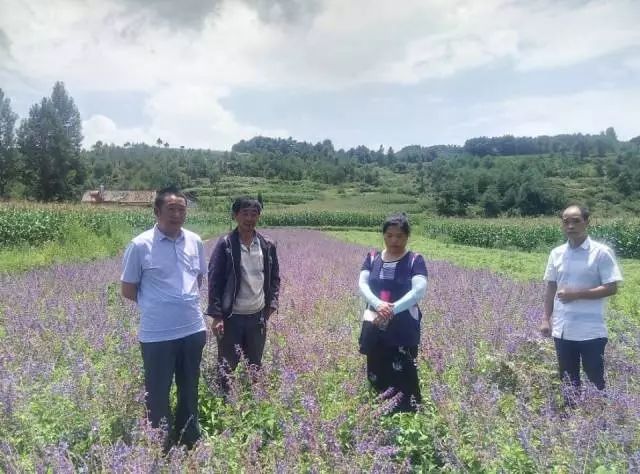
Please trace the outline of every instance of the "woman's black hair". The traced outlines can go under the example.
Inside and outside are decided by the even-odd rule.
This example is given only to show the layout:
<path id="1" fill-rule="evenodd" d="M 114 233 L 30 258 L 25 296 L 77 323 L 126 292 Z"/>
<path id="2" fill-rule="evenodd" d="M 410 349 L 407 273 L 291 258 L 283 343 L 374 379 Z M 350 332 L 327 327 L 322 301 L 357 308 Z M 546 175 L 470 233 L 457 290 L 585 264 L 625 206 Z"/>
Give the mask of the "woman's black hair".
<path id="1" fill-rule="evenodd" d="M 388 216 L 383 223 L 382 228 L 382 233 L 384 234 L 390 226 L 398 226 L 408 237 L 410 234 L 410 226 L 409 222 L 408 217 L 404 212 Z"/>

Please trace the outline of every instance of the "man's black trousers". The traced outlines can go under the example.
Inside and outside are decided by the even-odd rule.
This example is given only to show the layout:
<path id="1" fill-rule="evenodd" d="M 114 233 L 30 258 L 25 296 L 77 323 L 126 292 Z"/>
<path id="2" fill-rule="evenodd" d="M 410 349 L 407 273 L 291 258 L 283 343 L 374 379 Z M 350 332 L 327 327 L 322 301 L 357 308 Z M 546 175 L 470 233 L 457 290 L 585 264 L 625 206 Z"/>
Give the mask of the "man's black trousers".
<path id="1" fill-rule="evenodd" d="M 168 429 L 172 431 L 171 441 L 187 445 L 189 448 L 200 438 L 200 430 L 198 420 L 198 387 L 202 354 L 206 341 L 206 331 L 202 331 L 180 339 L 140 344 L 143 358 L 148 417 L 153 427 L 158 427 L 164 419 L 167 424 Z M 174 375 L 177 389 L 177 405 L 174 421 L 171 414 L 169 397 Z"/>
<path id="2" fill-rule="evenodd" d="M 251 367 L 260 368 L 266 340 L 266 323 L 262 311 L 250 315 L 236 314 L 224 319 L 224 331 L 222 337 L 218 337 L 218 360 L 220 368 L 221 384 L 224 390 L 228 390 L 228 374 L 237 368 L 241 356 L 245 358 Z"/>
<path id="3" fill-rule="evenodd" d="M 580 362 L 589 380 L 600 390 L 604 389 L 605 385 L 604 374 L 604 353 L 608 338 L 599 338 L 581 341 L 576 341 L 554 338 L 559 367 L 559 373 L 562 378 L 568 376 L 572 384 L 577 387 L 581 385 L 580 374 Z"/>

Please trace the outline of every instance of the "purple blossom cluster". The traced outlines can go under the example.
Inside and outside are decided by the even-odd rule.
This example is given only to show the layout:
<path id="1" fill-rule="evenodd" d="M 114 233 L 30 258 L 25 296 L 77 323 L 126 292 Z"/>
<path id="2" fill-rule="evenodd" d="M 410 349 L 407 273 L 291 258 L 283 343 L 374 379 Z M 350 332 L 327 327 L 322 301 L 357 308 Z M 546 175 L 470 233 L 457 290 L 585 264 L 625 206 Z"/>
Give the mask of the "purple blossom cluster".
<path id="1" fill-rule="evenodd" d="M 569 472 L 594 470 L 601 466 L 629 472 L 640 469 L 640 330 L 636 321 L 627 321 L 624 333 L 611 335 L 607 351 L 608 388 L 605 395 L 585 384 L 584 391 L 567 391 L 557 379 L 552 343 L 537 334 L 542 307 L 542 284 L 521 284 L 487 271 L 466 270 L 445 262 L 428 261 L 429 285 L 423 307 L 422 340 L 418 359 L 424 402 L 417 414 L 386 417 L 395 400 L 378 400 L 368 388 L 356 342 L 363 304 L 357 294 L 357 274 L 368 249 L 334 240 L 317 231 L 285 229 L 266 232 L 277 240 L 282 280 L 281 307 L 270 321 L 263 371 L 253 375 L 242 363 L 234 377 L 230 396 L 223 402 L 215 382 L 216 344 L 208 343 L 203 361 L 202 424 L 208 434 L 191 452 L 176 448 L 164 455 L 160 435 L 145 422 L 140 357 L 136 337 L 137 309 L 119 296 L 120 259 L 113 259 L 82 265 L 62 265 L 18 275 L 0 275 L 0 469 L 9 472 L 35 471 L 176 472 L 192 471 L 301 472 L 401 472 L 428 468 L 410 454 L 423 447 L 407 445 L 409 439 L 428 440 L 436 468 L 454 471 L 481 470 L 536 472 L 555 469 Z M 565 398 L 573 399 L 572 409 L 565 408 Z"/>
<path id="2" fill-rule="evenodd" d="M 600 466 L 622 470 L 631 469 L 631 460 L 640 448 L 638 440 L 640 415 L 640 368 L 638 364 L 640 333 L 638 322 L 612 312 L 609 317 L 626 318 L 625 333 L 612 333 L 606 353 L 607 390 L 603 394 L 586 382 L 583 390 L 576 392 L 561 384 L 556 373 L 556 360 L 552 342 L 540 336 L 537 330 L 542 311 L 543 287 L 541 283 L 518 283 L 486 271 L 464 270 L 444 262 L 429 262 L 430 285 L 427 297 L 422 306 L 425 314 L 420 355 L 423 378 L 449 437 L 441 442 L 441 454 L 454 468 L 467 469 L 475 463 L 502 470 L 516 450 L 520 461 L 526 459 L 529 467 L 536 471 L 565 466 L 570 470 L 593 470 Z M 463 444 L 474 447 L 474 459 L 460 459 Z"/>

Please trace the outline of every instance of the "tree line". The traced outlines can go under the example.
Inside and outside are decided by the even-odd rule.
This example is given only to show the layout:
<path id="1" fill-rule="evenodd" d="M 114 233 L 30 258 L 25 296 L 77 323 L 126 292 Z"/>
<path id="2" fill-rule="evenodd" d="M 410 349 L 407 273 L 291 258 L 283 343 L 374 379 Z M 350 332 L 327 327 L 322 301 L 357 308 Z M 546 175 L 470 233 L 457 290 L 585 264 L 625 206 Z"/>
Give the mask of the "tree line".
<path id="1" fill-rule="evenodd" d="M 613 127 L 609 127 L 598 135 L 582 134 L 565 134 L 553 136 L 523 137 L 515 137 L 511 135 L 507 135 L 500 137 L 480 137 L 467 140 L 463 147 L 466 152 L 477 156 L 496 155 L 507 156 L 558 153 L 564 155 L 571 153 L 576 154 L 583 158 L 590 155 L 605 156 L 609 153 L 615 153 L 619 147 L 617 135 Z M 640 136 L 632 140 L 640 141 Z"/>
<path id="2" fill-rule="evenodd" d="M 401 176 L 402 188 L 389 190 L 422 196 L 436 214 L 457 216 L 535 215 L 550 214 L 572 200 L 580 200 L 615 211 L 640 211 L 640 136 L 627 142 L 619 141 L 612 126 L 597 135 L 573 134 L 532 137 L 480 137 L 467 140 L 464 145 L 408 146 L 396 151 L 392 147 L 336 149 L 329 139 L 314 144 L 289 138 L 256 137 L 238 142 L 226 152 L 174 147 L 160 138 L 152 145 L 128 142 L 121 146 L 99 142 L 83 150 L 81 120 L 77 107 L 62 82 L 56 82 L 50 95 L 32 106 L 27 117 L 19 123 L 8 98 L 0 88 L 0 196 L 52 201 L 77 199 L 83 191 L 103 185 L 109 189 L 157 189 L 171 184 L 184 188 L 212 186 L 221 176 L 238 175 L 292 181 L 307 180 L 332 185 L 358 184 L 367 190 L 388 190 L 390 177 Z"/>
<path id="3" fill-rule="evenodd" d="M 0 88 L 0 196 L 6 196 L 11 186 L 15 193 L 38 200 L 45 201 L 71 199 L 80 192 L 87 178 L 87 171 L 81 156 L 82 136 L 80 115 L 72 98 L 68 95 L 62 82 L 57 82 L 54 86 L 50 97 L 45 97 L 30 108 L 28 117 L 23 120 L 15 132 L 17 116 L 11 109 L 10 101 Z"/>
<path id="4" fill-rule="evenodd" d="M 437 160 L 426 169 L 431 188 L 436 212 L 441 215 L 456 216 L 541 215 L 550 214 L 573 202 L 582 203 L 610 214 L 637 214 L 640 210 L 640 137 L 636 137 L 627 142 L 618 141 L 615 131 L 612 127 L 597 135 L 582 134 L 535 137 L 484 137 L 467 140 L 464 146 L 466 153 L 455 160 Z"/>

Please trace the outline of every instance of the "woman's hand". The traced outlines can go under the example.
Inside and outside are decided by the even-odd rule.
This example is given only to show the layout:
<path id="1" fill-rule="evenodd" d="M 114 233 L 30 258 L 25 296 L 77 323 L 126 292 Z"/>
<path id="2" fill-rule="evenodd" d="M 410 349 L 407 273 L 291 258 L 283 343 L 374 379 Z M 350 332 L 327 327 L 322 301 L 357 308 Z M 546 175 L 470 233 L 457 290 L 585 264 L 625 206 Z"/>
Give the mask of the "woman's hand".
<path id="1" fill-rule="evenodd" d="M 393 303 L 385 302 L 381 302 L 376 309 L 376 312 L 382 317 L 386 319 L 390 319 L 393 315 L 394 314 L 393 309 L 394 306 Z"/>
<path id="2" fill-rule="evenodd" d="M 383 302 L 378 306 L 376 313 L 377 315 L 374 321 L 374 324 L 381 329 L 385 329 L 393 316 L 393 303 Z"/>

